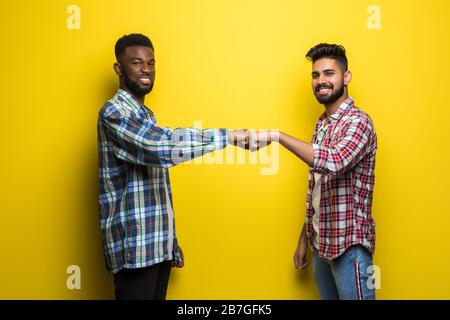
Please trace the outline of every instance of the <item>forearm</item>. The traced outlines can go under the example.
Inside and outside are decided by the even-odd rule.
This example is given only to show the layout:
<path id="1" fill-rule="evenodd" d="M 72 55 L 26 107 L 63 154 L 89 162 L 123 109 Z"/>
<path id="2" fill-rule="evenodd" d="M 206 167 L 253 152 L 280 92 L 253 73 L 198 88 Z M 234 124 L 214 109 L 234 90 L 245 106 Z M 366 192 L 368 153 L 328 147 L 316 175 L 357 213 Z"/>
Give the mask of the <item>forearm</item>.
<path id="1" fill-rule="evenodd" d="M 293 153 L 307 164 L 312 167 L 314 164 L 314 157 L 313 148 L 311 144 L 295 138 L 287 134 L 280 131 L 278 139 L 280 144 Z"/>
<path id="2" fill-rule="evenodd" d="M 298 247 L 307 247 L 308 245 L 308 238 L 306 232 L 306 223 L 304 223 L 299 237 L 298 243 Z"/>
<path id="3" fill-rule="evenodd" d="M 175 128 L 169 136 L 167 143 L 162 145 L 163 152 L 161 153 L 163 161 L 171 165 L 175 165 L 180 163 L 185 162 L 204 155 L 211 152 L 225 148 L 228 142 L 227 129 L 208 129 L 186 128 Z"/>
<path id="4" fill-rule="evenodd" d="M 299 241 L 299 242 L 303 240 L 307 240 L 306 229 L 306 223 L 304 223 L 300 234 Z"/>

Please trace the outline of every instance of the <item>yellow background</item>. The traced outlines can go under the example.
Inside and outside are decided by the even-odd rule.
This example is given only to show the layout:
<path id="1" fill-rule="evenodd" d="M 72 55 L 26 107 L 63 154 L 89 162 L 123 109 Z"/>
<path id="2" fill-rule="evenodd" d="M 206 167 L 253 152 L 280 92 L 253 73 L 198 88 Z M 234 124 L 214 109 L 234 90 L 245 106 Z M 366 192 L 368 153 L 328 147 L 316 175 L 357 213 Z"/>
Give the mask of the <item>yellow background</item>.
<path id="1" fill-rule="evenodd" d="M 353 76 L 350 92 L 358 105 L 372 116 L 379 138 L 373 211 L 377 226 L 377 246 L 374 261 L 381 269 L 381 289 L 376 291 L 378 299 L 450 299 L 450 264 L 449 127 L 449 1 L 342 0 L 338 1 L 263 0 L 119 1 L 50 1 L 2 1 L 0 5 L 1 59 L 1 97 L 0 270 L 0 299 L 113 299 L 112 281 L 105 268 L 97 216 L 97 156 L 96 125 L 98 109 L 117 89 L 117 79 L 112 69 L 115 42 L 122 34 L 137 32 L 148 34 L 155 46 L 157 73 L 155 88 L 145 102 L 156 113 L 159 124 L 172 127 L 193 125 L 199 119 L 205 127 L 250 128 L 277 128 L 308 141 L 323 107 L 316 102 L 310 87 L 311 64 L 304 59 L 307 49 L 320 42 L 337 42 L 346 47 Z M 301 273 L 294 269 L 292 257 L 304 217 L 308 167 L 285 149 L 281 149 L 280 163 L 277 175 L 260 175 L 261 165 L 181 165 L 171 170 L 178 237 L 186 258 L 186 268 L 173 270 L 168 293 L 168 299 L 318 299 L 311 268 Z M 66 8 L 73 3 L 81 8 L 81 30 L 68 30 Z M 68 290 L 66 267 L 77 264 L 81 269 L 81 290 Z M 368 5 L 381 7 L 381 30 L 369 30 L 366 25 Z"/>

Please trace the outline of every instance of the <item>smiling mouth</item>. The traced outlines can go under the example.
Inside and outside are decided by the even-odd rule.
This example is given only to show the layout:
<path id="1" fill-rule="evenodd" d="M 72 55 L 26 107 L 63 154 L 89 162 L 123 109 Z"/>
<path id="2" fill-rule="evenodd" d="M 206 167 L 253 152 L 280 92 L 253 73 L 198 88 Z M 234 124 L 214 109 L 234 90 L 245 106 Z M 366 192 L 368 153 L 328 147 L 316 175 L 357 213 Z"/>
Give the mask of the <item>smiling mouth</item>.
<path id="1" fill-rule="evenodd" d="M 151 82 L 151 81 L 150 77 L 140 77 L 139 80 L 139 82 L 145 85 L 149 85 Z"/>
<path id="2" fill-rule="evenodd" d="M 320 94 L 325 94 L 329 92 L 329 90 L 330 92 L 332 88 L 328 87 L 320 87 L 316 89 L 316 92 Z"/>

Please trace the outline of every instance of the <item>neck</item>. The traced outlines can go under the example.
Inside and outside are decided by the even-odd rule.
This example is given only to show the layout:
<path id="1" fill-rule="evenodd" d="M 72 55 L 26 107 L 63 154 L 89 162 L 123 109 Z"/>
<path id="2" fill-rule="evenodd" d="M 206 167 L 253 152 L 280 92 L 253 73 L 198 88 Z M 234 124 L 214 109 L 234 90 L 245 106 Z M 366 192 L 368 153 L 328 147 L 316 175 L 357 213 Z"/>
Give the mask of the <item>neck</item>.
<path id="1" fill-rule="evenodd" d="M 327 118 L 330 118 L 332 114 L 334 114 L 339 107 L 348 97 L 348 94 L 346 89 L 344 93 L 339 99 L 338 99 L 334 102 L 330 104 L 326 104 L 325 106 L 326 110 Z"/>
<path id="2" fill-rule="evenodd" d="M 145 95 L 141 96 L 137 96 L 130 91 L 125 84 L 121 83 L 120 82 L 119 88 L 127 92 L 137 101 L 142 105 L 144 105 L 145 97 Z"/>

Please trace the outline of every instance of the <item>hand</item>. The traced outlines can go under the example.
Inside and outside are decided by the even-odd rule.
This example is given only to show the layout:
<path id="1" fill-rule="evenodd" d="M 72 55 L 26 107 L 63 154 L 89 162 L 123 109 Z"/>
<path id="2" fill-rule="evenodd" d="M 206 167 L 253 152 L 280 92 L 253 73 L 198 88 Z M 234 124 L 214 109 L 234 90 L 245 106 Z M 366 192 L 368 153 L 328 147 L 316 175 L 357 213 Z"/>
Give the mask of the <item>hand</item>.
<path id="1" fill-rule="evenodd" d="M 178 247 L 181 260 L 182 261 L 176 261 L 174 258 L 171 263 L 171 267 L 182 268 L 184 265 L 184 255 L 182 250 L 181 247 Z"/>
<path id="2" fill-rule="evenodd" d="M 294 262 L 295 266 L 298 270 L 301 270 L 307 268 L 309 264 L 306 257 L 307 253 L 308 243 L 306 235 L 302 232 L 301 236 L 300 237 L 298 245 L 293 258 L 294 258 Z"/>
<path id="3" fill-rule="evenodd" d="M 257 131 L 254 131 L 250 132 L 249 137 L 249 149 L 252 151 L 256 151 L 267 146 L 271 144 L 272 141 L 278 141 L 279 139 L 279 131 L 273 130 L 261 130 Z"/>
<path id="4" fill-rule="evenodd" d="M 233 145 L 238 146 L 244 149 L 248 149 L 249 147 L 249 131 L 246 129 L 243 129 L 239 130 L 228 130 L 228 142 Z"/>
<path id="5" fill-rule="evenodd" d="M 274 130 L 270 130 L 250 131 L 246 129 L 242 129 L 240 130 L 228 130 L 228 141 L 229 143 L 247 150 L 256 151 L 260 149 L 269 145 L 273 141 L 279 141 L 279 131 Z"/>

